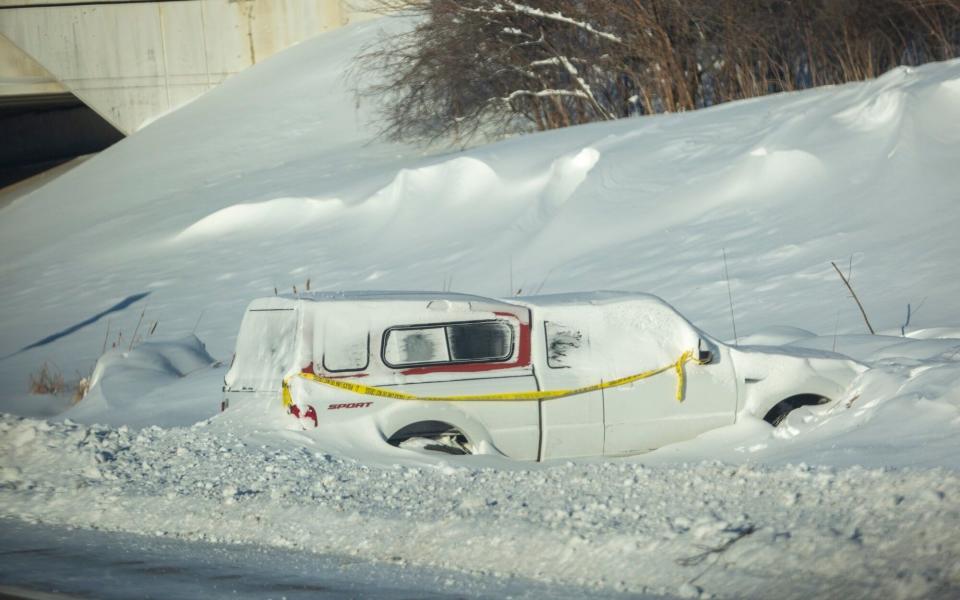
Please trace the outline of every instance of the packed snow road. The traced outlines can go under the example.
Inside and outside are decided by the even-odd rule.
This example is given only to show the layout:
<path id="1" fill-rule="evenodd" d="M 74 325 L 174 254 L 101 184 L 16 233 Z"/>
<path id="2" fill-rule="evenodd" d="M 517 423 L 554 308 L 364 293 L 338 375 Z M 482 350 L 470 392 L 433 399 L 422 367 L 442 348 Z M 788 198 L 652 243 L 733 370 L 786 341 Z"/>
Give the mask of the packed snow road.
<path id="1" fill-rule="evenodd" d="M 27 524 L 0 519 L 0 599 L 47 600 L 89 598 L 108 600 L 230 597 L 237 600 L 273 598 L 323 600 L 382 598 L 433 600 L 460 598 L 541 598 L 574 599 L 599 597 L 595 591 L 579 588 L 560 588 L 517 578 L 503 579 L 428 568 L 413 568 L 402 561 L 372 562 L 356 558 L 250 545 L 215 544 L 139 535 Z"/>
<path id="2" fill-rule="evenodd" d="M 546 583 L 660 595 L 767 597 L 946 597 L 960 593 L 960 502 L 960 475 L 949 469 L 832 468 L 797 465 L 777 467 L 705 463 L 657 468 L 624 461 L 522 465 L 507 463 L 491 468 L 471 461 L 490 457 L 454 457 L 417 466 L 374 467 L 300 446 L 254 443 L 214 420 L 188 428 L 134 430 L 55 423 L 5 416 L 0 421 L 3 462 L 0 515 L 38 523 L 102 529 L 216 543 L 236 543 L 369 559 L 481 574 L 530 578 Z M 11 465 L 29 461 L 29 473 Z"/>

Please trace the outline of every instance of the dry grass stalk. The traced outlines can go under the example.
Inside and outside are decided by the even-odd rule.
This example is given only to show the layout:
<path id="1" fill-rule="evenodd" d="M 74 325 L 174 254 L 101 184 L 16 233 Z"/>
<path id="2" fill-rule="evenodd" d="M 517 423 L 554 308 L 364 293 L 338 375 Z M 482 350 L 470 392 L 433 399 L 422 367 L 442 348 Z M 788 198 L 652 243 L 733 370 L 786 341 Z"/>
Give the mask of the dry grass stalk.
<path id="1" fill-rule="evenodd" d="M 128 348 L 128 351 L 132 350 L 135 344 L 138 340 L 137 335 L 144 318 L 146 310 L 145 306 L 140 315 Z"/>
<path id="2" fill-rule="evenodd" d="M 62 374 L 56 367 L 44 362 L 40 370 L 36 373 L 30 375 L 30 393 L 37 395 L 58 395 L 64 392 L 67 388 Z"/>
<path id="3" fill-rule="evenodd" d="M 845 277 L 836 264 L 837 263 L 831 261 L 831 264 L 836 271 L 847 288 L 849 290 L 859 309 L 870 333 L 875 335 L 875 332 L 868 318 L 864 308 L 858 297 L 852 287 L 847 277 Z"/>
<path id="4" fill-rule="evenodd" d="M 81 377 L 74 387 L 72 399 L 72 403 L 75 404 L 79 403 L 86 395 L 89 391 L 90 387 L 90 379 L 87 377 Z"/>

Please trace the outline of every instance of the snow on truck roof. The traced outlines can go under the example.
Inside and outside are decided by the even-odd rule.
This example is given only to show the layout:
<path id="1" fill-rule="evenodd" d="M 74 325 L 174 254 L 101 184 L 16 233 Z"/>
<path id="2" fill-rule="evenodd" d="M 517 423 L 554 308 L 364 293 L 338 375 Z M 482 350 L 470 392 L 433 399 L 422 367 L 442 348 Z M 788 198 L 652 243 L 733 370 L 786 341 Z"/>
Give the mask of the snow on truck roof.
<path id="1" fill-rule="evenodd" d="M 257 299 L 255 303 L 284 304 L 298 300 L 314 302 L 431 302 L 441 300 L 460 302 L 500 303 L 528 307 L 541 307 L 587 305 L 595 306 L 624 303 L 648 303 L 652 307 L 674 309 L 667 303 L 655 295 L 637 292 L 612 291 L 606 290 L 504 298 L 494 298 L 462 293 L 423 291 L 391 291 L 329 291 L 303 292 L 296 294 L 285 294 Z"/>
<path id="2" fill-rule="evenodd" d="M 326 306 L 339 314 L 346 310 L 356 316 L 356 309 L 368 315 L 399 317 L 398 309 L 408 317 L 423 311 L 437 311 L 461 314 L 503 312 L 514 314 L 524 322 L 528 320 L 531 311 L 538 313 L 541 320 L 597 320 L 596 328 L 601 320 L 608 336 L 614 336 L 616 330 L 646 330 L 679 339 L 703 333 L 665 301 L 651 294 L 616 291 L 594 291 L 507 298 L 502 299 L 450 292 L 410 291 L 343 291 L 339 292 L 309 292 L 256 299 L 249 306 L 249 310 L 293 310 L 299 300 Z"/>
<path id="3" fill-rule="evenodd" d="M 508 302 L 503 300 L 468 294 L 448 292 L 412 291 L 343 291 L 331 292 L 327 291 L 307 292 L 296 294 L 282 294 L 276 297 L 291 300 L 303 300 L 317 302 L 348 302 L 352 301 L 373 302 L 427 302 L 439 300 L 446 300 L 460 302 Z"/>
<path id="4" fill-rule="evenodd" d="M 563 293 L 544 295 L 517 297 L 510 300 L 516 303 L 536 307 L 586 305 L 591 305 L 595 306 L 628 302 L 633 303 L 648 303 L 653 306 L 672 308 L 668 303 L 654 295 L 645 293 L 620 291 L 601 290 L 597 291 Z"/>
<path id="5" fill-rule="evenodd" d="M 513 298 L 512 302 L 551 314 L 559 314 L 592 310 L 606 314 L 608 318 L 614 321 L 618 319 L 631 320 L 641 317 L 646 321 L 672 322 L 688 329 L 699 332 L 697 328 L 671 305 L 657 296 L 645 293 L 635 292 L 600 290 L 601 291 L 579 292 Z"/>
<path id="6" fill-rule="evenodd" d="M 520 304 L 473 295 L 444 292 L 369 291 L 345 291 L 341 292 L 311 292 L 255 299 L 249 304 L 248 311 L 304 310 L 311 313 L 321 312 L 334 319 L 343 322 L 352 321 L 358 323 L 372 318 L 378 321 L 390 319 L 422 320 L 429 313 L 444 314 L 444 318 L 458 320 L 482 318 L 490 318 L 495 314 L 510 314 L 525 324 L 529 322 L 530 309 Z"/>

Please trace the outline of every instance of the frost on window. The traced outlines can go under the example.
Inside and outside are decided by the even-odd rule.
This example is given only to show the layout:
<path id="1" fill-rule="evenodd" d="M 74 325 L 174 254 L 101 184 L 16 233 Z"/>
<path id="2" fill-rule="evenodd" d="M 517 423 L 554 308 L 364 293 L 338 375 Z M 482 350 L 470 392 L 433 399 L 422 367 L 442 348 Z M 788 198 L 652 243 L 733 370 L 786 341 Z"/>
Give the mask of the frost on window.
<path id="1" fill-rule="evenodd" d="M 456 361 L 487 361 L 506 360 L 512 353 L 512 329 L 508 324 L 498 321 L 489 322 L 454 324 L 447 326 L 447 334 L 452 359 Z"/>
<path id="2" fill-rule="evenodd" d="M 361 371 L 367 368 L 369 360 L 369 336 L 366 327 L 361 327 L 351 322 L 337 322 L 331 321 L 326 324 L 326 328 L 323 337 L 323 347 L 322 351 L 323 363 L 323 369 L 327 371 Z"/>
<path id="3" fill-rule="evenodd" d="M 445 334 L 445 330 L 442 326 L 433 328 L 392 330 L 388 333 L 384 351 L 384 357 L 387 363 L 394 366 L 400 366 L 414 364 L 445 362 L 450 360 Z"/>
<path id="4" fill-rule="evenodd" d="M 584 367 L 584 364 L 577 364 L 577 356 L 581 354 L 585 346 L 584 334 L 579 329 L 559 323 L 547 321 L 545 325 L 545 331 L 547 350 L 547 365 L 552 368 L 568 368 L 576 366 Z"/>
<path id="5" fill-rule="evenodd" d="M 384 348 L 384 359 L 388 365 L 397 367 L 418 364 L 455 363 L 468 362 L 491 362 L 508 360 L 513 353 L 514 341 L 514 330 L 509 324 L 499 321 L 485 321 L 431 325 L 420 328 L 394 329 L 388 332 Z"/>

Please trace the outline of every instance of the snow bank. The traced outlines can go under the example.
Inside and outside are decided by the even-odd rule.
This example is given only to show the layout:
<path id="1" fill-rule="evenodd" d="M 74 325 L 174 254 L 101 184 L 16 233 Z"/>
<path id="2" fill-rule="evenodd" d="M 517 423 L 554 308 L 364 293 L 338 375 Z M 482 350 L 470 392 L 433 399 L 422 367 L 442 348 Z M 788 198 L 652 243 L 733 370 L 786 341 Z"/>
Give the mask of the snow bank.
<path id="1" fill-rule="evenodd" d="M 710 432 L 695 440 L 664 448 L 638 459 L 648 464 L 668 464 L 712 458 L 732 463 L 781 465 L 801 462 L 842 467 L 857 465 L 872 467 L 922 467 L 941 466 L 960 471 L 960 339 L 922 341 L 881 336 L 807 337 L 796 343 L 799 351 L 809 348 L 828 350 L 835 345 L 870 366 L 853 383 L 841 402 L 826 407 L 805 407 L 791 413 L 780 427 L 771 430 L 764 422 L 746 420 L 729 427 Z"/>
<path id="2" fill-rule="evenodd" d="M 216 386 L 223 377 L 224 370 L 212 368 L 221 366 L 207 352 L 202 342 L 193 334 L 184 337 L 165 339 L 150 339 L 127 351 L 115 350 L 108 352 L 98 360 L 90 381 L 90 388 L 83 400 L 62 414 L 65 418 L 116 425 L 143 426 L 154 425 L 167 427 L 192 424 L 212 416 L 218 412 L 220 404 L 209 401 L 209 395 L 195 391 L 201 386 Z"/>
<path id="3" fill-rule="evenodd" d="M 0 514 L 35 521 L 210 541 L 235 542 L 345 554 L 617 590 L 663 594 L 760 597 L 776 589 L 779 598 L 820 596 L 917 598 L 954 595 L 960 586 L 957 558 L 960 543 L 955 535 L 960 478 L 955 472 L 792 466 L 778 468 L 705 463 L 678 469 L 617 462 L 478 469 L 458 460 L 428 466 L 379 469 L 314 450 L 273 443 L 211 423 L 180 429 L 149 428 L 139 431 L 5 418 L 0 419 L 0 454 L 4 476 Z"/>

